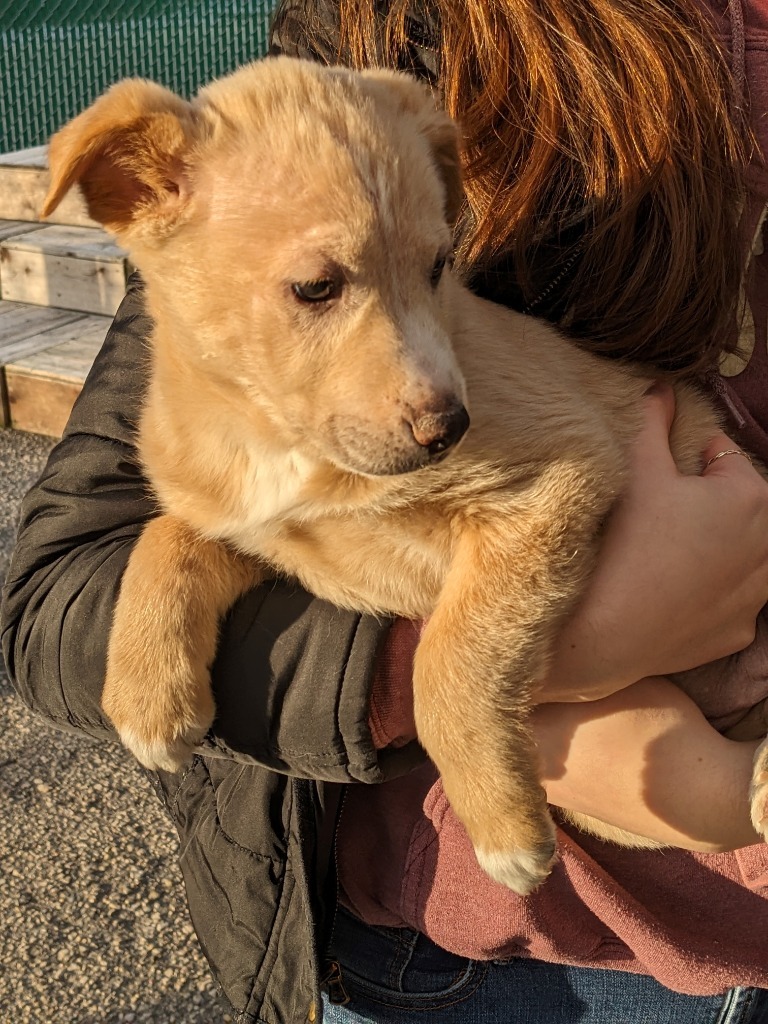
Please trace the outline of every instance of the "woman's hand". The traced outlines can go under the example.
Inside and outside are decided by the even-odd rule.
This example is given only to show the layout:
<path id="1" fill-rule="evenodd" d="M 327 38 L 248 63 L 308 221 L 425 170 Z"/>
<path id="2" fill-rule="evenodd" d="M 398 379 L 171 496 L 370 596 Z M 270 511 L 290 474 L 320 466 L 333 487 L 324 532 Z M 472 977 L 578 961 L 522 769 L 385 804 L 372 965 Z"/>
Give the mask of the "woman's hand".
<path id="1" fill-rule="evenodd" d="M 591 587 L 561 636 L 555 658 L 537 699 L 544 702 L 531 716 L 543 764 L 543 780 L 551 802 L 667 844 L 711 853 L 759 842 L 750 822 L 748 792 L 756 743 L 733 742 L 717 733 L 686 694 L 660 675 L 692 668 L 742 649 L 753 639 L 757 614 L 768 599 L 768 486 L 745 458 L 731 456 L 716 460 L 700 477 L 684 476 L 677 471 L 669 447 L 669 429 L 675 412 L 672 391 L 661 388 L 646 397 L 645 424 L 635 448 L 630 489 L 611 519 Z M 411 710 L 402 711 L 401 702 L 396 734 L 403 739 L 416 736 Z M 705 461 L 719 452 L 737 447 L 725 434 L 717 434 L 704 454 Z M 393 632 L 412 654 L 418 637 L 411 624 Z M 381 673 L 382 709 L 390 707 L 385 673 Z"/>
<path id="2" fill-rule="evenodd" d="M 746 459 L 732 454 L 713 462 L 700 476 L 683 476 L 677 469 L 669 448 L 669 430 L 674 414 L 674 398 L 670 388 L 656 388 L 646 397 L 644 426 L 634 447 L 630 488 L 609 522 L 595 575 L 583 600 L 561 635 L 551 668 L 536 698 L 540 701 L 582 701 L 599 699 L 645 677 L 683 671 L 744 649 L 753 640 L 757 613 L 768 600 L 768 485 Z M 739 447 L 722 432 L 713 438 L 704 455 L 705 461 L 722 451 Z"/>
<path id="3" fill-rule="evenodd" d="M 692 701 L 667 679 L 648 678 L 601 700 L 589 703 L 547 704 L 536 708 L 532 722 L 540 753 L 543 781 L 549 801 L 670 846 L 710 853 L 736 849 L 761 841 L 750 821 L 749 787 L 756 742 L 734 742 L 715 732 Z"/>

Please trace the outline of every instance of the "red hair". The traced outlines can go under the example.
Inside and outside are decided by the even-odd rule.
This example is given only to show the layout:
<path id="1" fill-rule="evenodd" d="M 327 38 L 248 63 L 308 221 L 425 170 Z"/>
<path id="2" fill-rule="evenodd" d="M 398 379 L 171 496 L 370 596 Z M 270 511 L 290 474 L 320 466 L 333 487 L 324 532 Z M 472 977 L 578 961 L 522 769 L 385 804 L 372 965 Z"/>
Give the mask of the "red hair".
<path id="1" fill-rule="evenodd" d="M 732 345 L 743 270 L 739 217 L 743 207 L 747 133 L 730 74 L 711 25 L 692 0 L 432 0 L 423 6 L 436 25 L 439 66 L 438 83 L 445 107 L 462 125 L 466 206 L 458 243 L 459 264 L 469 276 L 485 274 L 501 261 L 530 302 L 549 289 L 558 292 L 559 323 L 592 351 L 641 360 L 672 371 L 702 372 L 715 366 L 720 352 Z M 376 0 L 340 0 L 337 60 L 360 67 L 381 64 L 407 68 L 410 64 L 410 2 L 393 0 L 385 16 Z"/>

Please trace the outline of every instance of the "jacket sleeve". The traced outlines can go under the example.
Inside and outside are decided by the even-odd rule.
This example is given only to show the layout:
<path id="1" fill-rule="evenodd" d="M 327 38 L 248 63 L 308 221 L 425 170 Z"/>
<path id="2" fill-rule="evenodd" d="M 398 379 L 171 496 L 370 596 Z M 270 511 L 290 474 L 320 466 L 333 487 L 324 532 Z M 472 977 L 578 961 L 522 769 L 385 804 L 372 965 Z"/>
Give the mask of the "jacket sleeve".
<path id="1" fill-rule="evenodd" d="M 110 624 L 123 570 L 144 523 L 157 511 L 139 466 L 132 438 L 148 370 L 146 342 L 152 325 L 143 308 L 141 281 L 135 276 L 72 413 L 62 441 L 53 449 L 44 472 L 22 502 L 20 526 L 3 593 L 0 628 L 7 669 L 23 702 L 51 723 L 102 738 L 115 736 L 100 707 Z M 379 781 L 387 770 L 404 770 L 413 762 L 415 751 L 377 758 L 367 724 L 368 697 L 376 655 L 390 623 L 339 610 L 286 583 L 274 583 L 245 595 L 223 624 L 219 656 L 212 673 L 219 716 L 207 744 L 209 754 L 257 762 L 283 772 L 334 781 Z"/>

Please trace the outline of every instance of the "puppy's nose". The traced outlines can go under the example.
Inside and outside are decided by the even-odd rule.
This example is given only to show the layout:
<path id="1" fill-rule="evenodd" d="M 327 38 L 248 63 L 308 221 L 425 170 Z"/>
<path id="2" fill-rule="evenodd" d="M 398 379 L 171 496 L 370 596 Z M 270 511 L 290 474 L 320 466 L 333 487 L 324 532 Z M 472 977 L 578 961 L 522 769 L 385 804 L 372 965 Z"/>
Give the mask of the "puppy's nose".
<path id="1" fill-rule="evenodd" d="M 429 411 L 416 416 L 410 424 L 414 438 L 419 445 L 427 450 L 428 455 L 435 459 L 446 453 L 463 437 L 469 426 L 470 420 L 467 411 L 463 405 L 457 404 L 445 410 L 437 412 Z"/>

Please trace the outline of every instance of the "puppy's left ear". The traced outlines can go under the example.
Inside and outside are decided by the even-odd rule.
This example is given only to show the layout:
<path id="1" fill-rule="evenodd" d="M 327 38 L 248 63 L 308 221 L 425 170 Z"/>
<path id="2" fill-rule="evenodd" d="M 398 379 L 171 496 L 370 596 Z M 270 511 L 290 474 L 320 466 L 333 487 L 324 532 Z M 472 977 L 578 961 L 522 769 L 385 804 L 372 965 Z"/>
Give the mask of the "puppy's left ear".
<path id="1" fill-rule="evenodd" d="M 41 214 L 47 217 L 76 183 L 80 185 L 90 216 L 119 237 L 139 227 L 151 233 L 163 233 L 177 220 L 188 194 L 185 156 L 191 145 L 194 125 L 191 105 L 163 87 L 145 80 L 130 79 L 118 83 L 53 137 L 49 149 L 51 183 Z"/>
<path id="2" fill-rule="evenodd" d="M 455 226 L 464 202 L 465 196 L 462 179 L 459 131 L 455 121 L 442 111 L 434 109 L 425 112 L 423 130 L 430 144 L 437 168 L 445 189 L 445 217 L 451 227 Z"/>
<path id="3" fill-rule="evenodd" d="M 434 95 L 427 86 L 410 75 L 383 69 L 365 70 L 362 74 L 374 87 L 385 91 L 398 99 L 400 108 L 415 117 L 418 128 L 428 141 L 445 191 L 444 210 L 447 222 L 454 227 L 465 199 L 462 178 L 460 136 L 458 125 L 447 113 L 437 107 Z"/>

